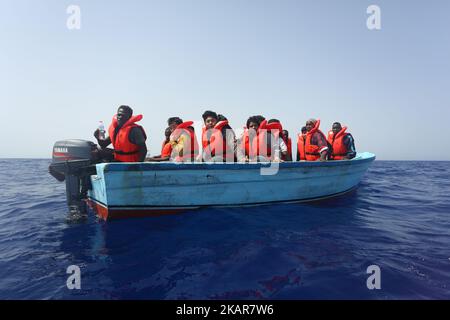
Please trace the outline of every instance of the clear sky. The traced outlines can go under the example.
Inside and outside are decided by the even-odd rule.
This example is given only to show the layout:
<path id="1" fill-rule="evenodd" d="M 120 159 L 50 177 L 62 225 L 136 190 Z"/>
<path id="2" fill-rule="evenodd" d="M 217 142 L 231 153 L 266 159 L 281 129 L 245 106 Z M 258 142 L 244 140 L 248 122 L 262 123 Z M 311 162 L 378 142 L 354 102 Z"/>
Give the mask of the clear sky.
<path id="1" fill-rule="evenodd" d="M 108 124 L 120 104 L 127 104 L 145 117 L 141 123 L 147 131 L 150 153 L 158 155 L 168 116 L 179 116 L 186 120 L 200 120 L 204 110 L 211 109 L 226 115 L 234 128 L 243 127 L 248 116 L 257 114 L 280 119 L 293 137 L 309 117 L 322 119 L 322 129 L 325 133 L 335 120 L 348 126 L 355 138 L 358 151 L 371 151 L 380 159 L 409 160 L 450 160 L 449 120 L 450 112 L 450 1 L 314 0 L 277 1 L 267 0 L 181 0 L 177 1 L 31 0 L 0 0 L 0 90 L 2 122 L 0 129 L 2 140 L 0 157 L 50 157 L 53 143 L 58 140 L 74 138 L 93 140 L 92 134 L 101 119 Z M 377 4 L 381 10 L 381 30 L 369 30 L 366 25 L 368 5 Z M 65 12 L 69 5 L 78 5 L 81 10 L 81 30 L 69 30 L 65 24 L 70 15 Z"/>

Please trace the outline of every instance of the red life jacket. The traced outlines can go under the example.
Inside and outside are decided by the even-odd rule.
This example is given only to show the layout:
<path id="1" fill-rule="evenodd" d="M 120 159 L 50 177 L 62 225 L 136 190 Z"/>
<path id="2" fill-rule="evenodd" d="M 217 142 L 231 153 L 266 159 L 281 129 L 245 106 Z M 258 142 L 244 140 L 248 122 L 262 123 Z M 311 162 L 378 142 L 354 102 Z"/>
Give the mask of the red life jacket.
<path id="1" fill-rule="evenodd" d="M 144 133 L 146 139 L 146 135 L 144 129 L 140 126 L 134 123 L 141 120 L 144 117 L 141 115 L 132 116 L 119 130 L 116 137 L 115 130 L 118 125 L 116 114 L 112 120 L 111 124 L 108 131 L 110 139 L 114 149 L 114 156 L 115 160 L 123 162 L 140 162 L 139 146 L 130 142 L 129 139 L 129 135 L 132 128 L 136 127 L 140 127 Z"/>
<path id="2" fill-rule="evenodd" d="M 234 154 L 234 151 L 229 148 L 226 142 L 226 135 L 224 135 L 224 127 L 228 125 L 228 121 L 224 120 L 217 123 L 213 128 L 212 132 L 208 132 L 204 126 L 202 129 L 202 142 L 203 150 L 209 153 L 213 157 L 216 155 L 224 156 L 222 157 L 226 160 L 227 154 Z M 208 135 L 210 136 L 208 140 Z"/>
<path id="3" fill-rule="evenodd" d="M 300 133 L 299 135 L 298 133 L 297 148 L 299 156 L 299 161 L 306 160 L 305 150 L 305 146 L 306 134 L 304 134 Z"/>
<path id="4" fill-rule="evenodd" d="M 337 134 L 334 134 L 333 131 L 329 131 L 328 136 L 328 141 L 332 146 L 332 153 L 331 158 L 334 160 L 341 160 L 346 156 L 348 151 L 346 146 L 344 145 L 343 140 L 347 133 L 346 134 L 347 127 L 343 127 Z"/>
<path id="5" fill-rule="evenodd" d="M 166 140 L 164 140 L 162 144 L 161 155 L 161 157 L 170 157 L 172 150 L 172 146 L 170 142 L 166 142 Z"/>
<path id="6" fill-rule="evenodd" d="M 193 121 L 189 121 L 182 123 L 176 127 L 171 136 L 171 140 L 173 141 L 178 139 L 180 135 L 184 132 L 188 133 L 190 137 L 190 143 L 189 150 L 183 150 L 183 156 L 179 160 L 195 160 L 196 156 L 198 155 L 199 149 L 198 143 L 195 134 L 193 127 L 192 128 Z"/>
<path id="7" fill-rule="evenodd" d="M 290 138 L 286 138 L 286 136 L 281 132 L 283 132 L 283 128 L 281 123 L 277 122 L 272 122 L 274 123 L 267 124 L 266 127 L 267 130 L 272 133 L 272 137 L 275 137 L 275 139 L 278 139 L 278 137 L 281 137 L 285 143 L 287 147 L 287 156 L 281 155 L 281 159 L 283 160 L 292 159 L 292 142 Z M 278 130 L 278 132 L 276 131 L 274 130 Z"/>
<path id="8" fill-rule="evenodd" d="M 266 127 L 267 130 L 278 130 L 279 132 L 279 134 L 280 136 L 283 130 L 283 128 L 281 124 L 282 123 L 276 122 L 272 122 L 274 123 L 267 123 L 265 127 Z"/>
<path id="9" fill-rule="evenodd" d="M 283 129 L 282 124 L 278 122 L 275 122 L 271 123 L 267 123 L 265 127 L 267 131 L 268 132 L 266 133 L 271 135 L 270 139 L 275 139 L 276 142 L 280 137 L 286 142 L 286 147 L 287 145 L 286 141 L 282 133 Z M 273 154 L 272 150 L 273 142 L 268 140 L 266 146 L 267 151 L 268 149 L 268 154 L 273 158 L 272 154 Z M 281 153 L 280 155 L 283 160 L 286 160 L 286 156 L 285 158 Z"/>
<path id="10" fill-rule="evenodd" d="M 244 127 L 243 135 L 242 137 L 241 146 L 243 154 L 245 154 L 248 158 L 250 153 L 250 149 L 249 136 L 249 132 L 247 127 Z"/>
<path id="11" fill-rule="evenodd" d="M 276 123 L 267 124 L 267 119 L 261 122 L 256 135 L 253 139 L 251 145 L 250 156 L 263 156 L 269 158 L 267 159 L 272 159 L 272 150 L 270 142 L 268 138 L 271 129 L 278 129 L 282 124 Z M 279 136 L 279 130 L 275 138 L 276 140 Z"/>
<path id="12" fill-rule="evenodd" d="M 292 142 L 291 138 L 287 138 L 287 144 L 286 142 L 286 138 L 284 138 L 284 140 L 287 146 L 288 152 L 288 158 L 292 160 L 293 159 L 292 156 Z M 288 159 L 284 159 L 282 160 L 286 160 Z"/>
<path id="13" fill-rule="evenodd" d="M 275 139 L 278 139 L 278 136 L 282 138 L 287 147 L 287 156 L 281 155 L 281 159 L 285 161 L 288 159 L 292 159 L 292 143 L 291 138 L 286 138 L 286 136 L 282 134 L 283 130 L 283 127 L 281 123 L 277 122 L 272 122 L 274 123 L 267 124 L 266 127 L 267 130 L 272 133 L 272 137 L 275 137 Z M 278 132 L 276 131 L 271 131 L 274 130 L 278 130 Z"/>
<path id="14" fill-rule="evenodd" d="M 206 149 L 209 143 L 209 142 L 206 135 L 206 127 L 202 127 L 202 146 L 203 150 Z"/>
<path id="15" fill-rule="evenodd" d="M 322 135 L 326 139 L 325 135 L 319 130 L 320 122 L 318 119 L 313 129 L 306 133 L 305 146 L 305 152 L 306 160 L 309 161 L 315 161 L 319 159 L 320 155 L 319 150 L 320 152 L 321 147 L 314 145 L 311 144 L 311 140 L 313 136 L 316 132 Z"/>

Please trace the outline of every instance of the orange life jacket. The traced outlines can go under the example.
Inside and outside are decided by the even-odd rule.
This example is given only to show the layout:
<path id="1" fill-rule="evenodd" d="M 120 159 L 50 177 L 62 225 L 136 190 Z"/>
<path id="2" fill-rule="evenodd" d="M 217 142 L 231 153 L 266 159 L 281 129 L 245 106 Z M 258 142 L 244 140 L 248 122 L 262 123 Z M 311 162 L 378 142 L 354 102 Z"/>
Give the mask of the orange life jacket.
<path id="1" fill-rule="evenodd" d="M 287 144 L 282 133 L 283 129 L 282 124 L 278 122 L 274 122 L 272 123 L 267 123 L 265 127 L 267 131 L 268 132 L 266 133 L 271 135 L 270 139 L 274 139 L 276 141 L 281 137 L 285 142 L 287 147 Z M 273 154 L 272 150 L 273 142 L 272 144 L 270 140 L 268 140 L 266 146 L 269 155 Z M 286 156 L 285 158 L 281 153 L 280 155 L 283 160 L 286 160 Z"/>
<path id="2" fill-rule="evenodd" d="M 257 135 L 253 138 L 252 143 L 252 149 L 250 154 L 254 156 L 256 155 L 261 156 L 267 157 L 268 159 L 272 160 L 273 156 L 271 140 L 269 139 L 269 135 L 272 134 L 270 139 L 274 139 L 278 139 L 280 134 L 282 130 L 282 127 L 280 123 L 272 123 L 268 124 L 266 120 L 261 122 L 261 123 L 257 131 Z M 272 133 L 271 130 L 275 131 Z"/>
<path id="3" fill-rule="evenodd" d="M 292 142 L 291 138 L 287 138 L 287 142 L 286 143 L 286 138 L 282 139 L 284 140 L 287 146 L 288 152 L 288 158 L 292 160 L 293 159 L 292 156 Z M 288 159 L 284 159 L 282 160 L 286 160 Z"/>
<path id="4" fill-rule="evenodd" d="M 118 125 L 116 114 L 112 120 L 111 124 L 108 131 L 110 139 L 114 149 L 114 156 L 115 160 L 122 162 L 140 162 L 139 146 L 130 142 L 129 139 L 129 135 L 132 128 L 136 127 L 140 127 L 144 133 L 145 138 L 146 137 L 144 129 L 140 126 L 134 123 L 141 120 L 144 117 L 141 115 L 132 116 L 119 130 L 116 137 L 115 131 Z"/>
<path id="5" fill-rule="evenodd" d="M 282 138 L 287 147 L 287 156 L 281 155 L 281 159 L 286 161 L 288 159 L 292 159 L 292 143 L 291 138 L 286 138 L 286 136 L 282 134 L 283 130 L 283 127 L 281 123 L 277 122 L 272 122 L 274 123 L 267 124 L 266 127 L 267 130 L 278 130 L 278 134 L 277 131 L 269 131 L 272 133 L 276 133 L 272 136 L 274 136 L 276 140 L 279 136 L 280 137 Z"/>
<path id="6" fill-rule="evenodd" d="M 248 158 L 250 153 L 250 149 L 249 136 L 249 132 L 247 127 L 244 127 L 243 136 L 242 135 L 241 146 L 242 150 L 243 154 L 245 154 Z"/>
<path id="7" fill-rule="evenodd" d="M 306 133 L 305 146 L 305 156 L 307 161 L 315 161 L 319 159 L 320 155 L 319 150 L 320 152 L 321 147 L 311 144 L 311 140 L 313 136 L 316 132 L 322 135 L 326 141 L 326 138 L 322 131 L 319 130 L 320 122 L 318 119 L 313 129 Z"/>
<path id="8" fill-rule="evenodd" d="M 234 150 L 230 149 L 226 141 L 226 136 L 224 128 L 228 125 L 228 121 L 224 120 L 217 123 L 213 129 L 212 132 L 208 132 L 204 126 L 202 129 L 202 142 L 203 150 L 209 153 L 213 157 L 216 155 L 224 156 L 223 157 L 225 160 L 228 155 L 234 154 Z M 210 136 L 208 140 L 208 135 Z"/>
<path id="9" fill-rule="evenodd" d="M 172 146 L 170 142 L 166 142 L 166 140 L 164 140 L 162 144 L 161 155 L 161 157 L 170 157 L 172 150 Z"/>
<path id="10" fill-rule="evenodd" d="M 329 131 L 328 136 L 328 142 L 331 144 L 332 148 L 332 152 L 331 159 L 336 160 L 341 160 L 346 156 L 348 151 L 347 148 L 343 142 L 344 137 L 348 134 L 346 132 L 347 128 L 348 127 L 343 127 L 338 133 L 334 134 L 333 131 Z"/>
<path id="11" fill-rule="evenodd" d="M 299 161 L 304 160 L 306 160 L 305 147 L 306 134 L 304 134 L 300 133 L 299 135 L 298 133 L 297 148 L 299 156 Z"/>
<path id="12" fill-rule="evenodd" d="M 272 133 L 272 137 L 275 137 L 275 139 L 278 139 L 278 137 L 281 137 L 285 143 L 287 147 L 287 156 L 281 155 L 282 160 L 292 159 L 292 143 L 290 138 L 287 138 L 282 134 L 283 128 L 282 124 L 279 122 L 274 122 L 269 124 L 267 124 L 266 127 L 267 130 Z M 274 131 L 277 130 L 279 131 Z"/>
<path id="13" fill-rule="evenodd" d="M 265 126 L 266 129 L 269 130 L 278 130 L 279 132 L 279 134 L 280 136 L 283 130 L 282 124 L 278 122 L 274 122 L 272 123 L 267 123 Z"/>
<path id="14" fill-rule="evenodd" d="M 199 149 L 198 143 L 196 137 L 193 127 L 192 128 L 193 121 L 186 121 L 188 122 L 184 122 L 177 126 L 177 127 L 173 132 L 171 136 L 171 141 L 178 139 L 179 136 L 184 132 L 185 132 L 189 133 L 190 139 L 190 143 L 189 150 L 183 150 L 183 156 L 179 160 L 195 160 L 196 156 L 198 155 Z"/>

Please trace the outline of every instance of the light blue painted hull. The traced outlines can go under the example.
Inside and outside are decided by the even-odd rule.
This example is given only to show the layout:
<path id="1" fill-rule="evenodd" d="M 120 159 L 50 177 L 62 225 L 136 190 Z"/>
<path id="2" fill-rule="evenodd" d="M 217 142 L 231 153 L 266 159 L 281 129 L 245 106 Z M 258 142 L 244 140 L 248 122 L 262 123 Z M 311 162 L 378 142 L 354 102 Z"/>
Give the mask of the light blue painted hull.
<path id="1" fill-rule="evenodd" d="M 104 163 L 96 165 L 97 175 L 91 176 L 92 188 L 89 192 L 89 198 L 107 209 L 136 210 L 157 210 L 194 208 L 206 206 L 236 206 L 262 204 L 277 202 L 306 201 L 336 195 L 350 190 L 356 187 L 371 163 L 376 157 L 370 153 L 360 153 L 355 159 L 340 161 L 314 162 L 290 162 L 280 163 L 278 173 L 274 175 L 261 175 L 261 168 L 269 165 L 260 163 L 244 164 L 231 163 L 227 164 L 187 163 L 182 164 L 170 163 Z"/>

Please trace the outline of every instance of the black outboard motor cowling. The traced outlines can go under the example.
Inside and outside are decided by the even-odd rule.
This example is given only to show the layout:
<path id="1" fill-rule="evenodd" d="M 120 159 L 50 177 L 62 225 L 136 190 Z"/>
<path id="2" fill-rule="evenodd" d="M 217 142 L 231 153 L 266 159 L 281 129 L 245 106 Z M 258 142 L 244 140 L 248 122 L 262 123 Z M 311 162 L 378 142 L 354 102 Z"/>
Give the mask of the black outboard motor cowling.
<path id="1" fill-rule="evenodd" d="M 87 196 L 87 191 L 90 187 L 90 175 L 95 174 L 96 172 L 94 164 L 100 162 L 100 153 L 97 145 L 90 141 L 72 139 L 74 140 L 64 140 L 56 142 L 53 147 L 52 162 L 49 168 L 49 173 L 59 181 L 66 181 L 66 189 L 67 203 L 71 213 L 82 213 L 86 212 L 86 205 L 85 200 Z"/>
<path id="2" fill-rule="evenodd" d="M 90 141 L 74 139 L 70 140 L 57 141 L 54 145 L 52 157 L 53 163 L 74 160 L 89 160 L 93 162 L 98 161 L 98 149 L 97 145 Z"/>

